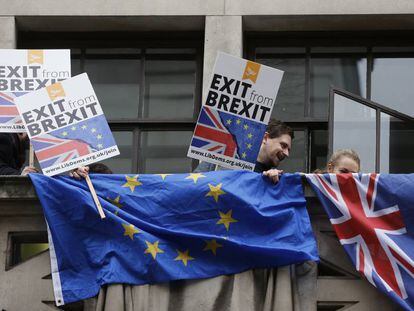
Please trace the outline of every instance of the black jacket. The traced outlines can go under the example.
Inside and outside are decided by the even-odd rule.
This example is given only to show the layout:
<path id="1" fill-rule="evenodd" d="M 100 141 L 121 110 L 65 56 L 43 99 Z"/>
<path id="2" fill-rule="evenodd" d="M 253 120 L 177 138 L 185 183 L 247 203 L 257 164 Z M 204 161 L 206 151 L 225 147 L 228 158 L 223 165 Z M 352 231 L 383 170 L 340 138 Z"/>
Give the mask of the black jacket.
<path id="1" fill-rule="evenodd" d="M 25 161 L 25 149 L 24 145 L 20 141 L 18 135 L 14 133 L 0 133 L 0 175 L 20 175 L 22 167 Z"/>

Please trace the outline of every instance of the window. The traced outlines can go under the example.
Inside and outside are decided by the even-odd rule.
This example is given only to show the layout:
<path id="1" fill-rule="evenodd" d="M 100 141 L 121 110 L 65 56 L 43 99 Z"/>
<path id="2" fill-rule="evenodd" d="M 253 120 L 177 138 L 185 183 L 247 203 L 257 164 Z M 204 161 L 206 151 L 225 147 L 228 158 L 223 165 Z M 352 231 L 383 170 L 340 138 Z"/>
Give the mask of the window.
<path id="1" fill-rule="evenodd" d="M 140 33 L 63 33 L 59 35 L 61 39 L 56 42 L 56 34 L 40 33 L 22 33 L 19 37 L 19 48 L 71 48 L 72 76 L 83 72 L 87 72 L 103 109 L 121 153 L 119 156 L 103 161 L 116 173 L 138 172 L 142 173 L 189 172 L 197 163 L 186 157 L 186 155 L 201 104 L 202 60 L 202 35 L 197 33 L 171 34 L 157 34 L 151 33 L 151 37 Z"/>
<path id="2" fill-rule="evenodd" d="M 407 33 L 380 34 L 372 33 L 289 33 L 280 32 L 267 34 L 261 33 L 246 33 L 246 58 L 285 71 L 272 116 L 289 124 L 294 128 L 296 137 L 293 142 L 291 158 L 283 164 L 285 170 L 309 172 L 326 165 L 328 150 L 328 138 L 329 92 L 331 87 L 342 89 L 364 98 L 371 99 L 385 106 L 409 115 L 414 116 L 414 106 L 411 101 L 414 96 L 410 82 L 414 77 L 414 43 L 409 41 Z M 383 118 L 383 122 L 389 122 L 390 126 L 401 131 L 401 124 L 393 119 L 387 120 Z M 344 138 L 348 129 L 352 129 L 351 123 L 336 124 L 342 127 Z M 408 155 L 396 154 L 397 148 L 388 156 L 407 159 Z M 404 144 L 393 139 L 394 144 Z M 371 135 L 368 129 L 363 135 Z M 367 162 L 365 167 L 371 169 Z M 409 144 L 406 138 L 404 145 Z M 386 151 L 381 149 L 381 154 Z M 408 170 L 410 166 L 404 166 Z M 349 134 L 346 138 L 351 139 Z"/>

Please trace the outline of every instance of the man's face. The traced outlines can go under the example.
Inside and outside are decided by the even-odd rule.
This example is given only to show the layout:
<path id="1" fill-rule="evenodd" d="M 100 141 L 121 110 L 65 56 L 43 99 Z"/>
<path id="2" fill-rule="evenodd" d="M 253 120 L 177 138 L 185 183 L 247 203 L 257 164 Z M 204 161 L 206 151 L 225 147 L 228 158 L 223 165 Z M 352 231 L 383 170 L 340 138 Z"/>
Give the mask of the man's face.
<path id="1" fill-rule="evenodd" d="M 266 132 L 262 142 L 261 150 L 259 154 L 258 161 L 273 167 L 277 167 L 281 161 L 288 157 L 290 153 L 292 140 L 290 135 L 286 134 L 282 134 L 281 136 L 274 138 L 270 138 Z"/>

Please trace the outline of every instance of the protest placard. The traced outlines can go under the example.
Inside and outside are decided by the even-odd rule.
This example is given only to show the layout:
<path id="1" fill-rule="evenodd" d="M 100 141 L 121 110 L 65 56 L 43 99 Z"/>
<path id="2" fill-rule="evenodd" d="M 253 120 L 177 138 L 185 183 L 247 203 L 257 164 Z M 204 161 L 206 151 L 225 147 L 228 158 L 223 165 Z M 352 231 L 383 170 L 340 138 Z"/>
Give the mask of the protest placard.
<path id="1" fill-rule="evenodd" d="M 25 132 L 25 128 L 14 102 L 16 97 L 22 96 L 28 92 L 34 91 L 71 77 L 71 73 L 70 50 L 28 50 L 0 49 L 0 132 Z"/>
<path id="2" fill-rule="evenodd" d="M 47 87 L 16 98 L 15 102 L 34 148 L 36 156 L 45 175 L 51 176 L 118 155 L 119 151 L 98 100 L 86 72 L 64 81 L 53 84 Z"/>
<path id="3" fill-rule="evenodd" d="M 254 170 L 262 139 L 274 105 L 283 74 L 282 71 L 234 56 L 219 52 L 215 64 L 206 99 L 202 106 L 187 156 L 193 158 L 233 169 L 239 169 Z"/>

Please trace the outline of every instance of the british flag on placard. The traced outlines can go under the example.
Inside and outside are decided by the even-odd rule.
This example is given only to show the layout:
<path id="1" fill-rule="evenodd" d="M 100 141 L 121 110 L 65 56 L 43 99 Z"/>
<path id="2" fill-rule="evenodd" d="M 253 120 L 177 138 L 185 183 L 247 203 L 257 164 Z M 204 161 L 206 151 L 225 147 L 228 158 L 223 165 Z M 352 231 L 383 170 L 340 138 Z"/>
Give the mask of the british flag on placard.
<path id="1" fill-rule="evenodd" d="M 92 153 L 94 150 L 86 143 L 82 142 L 78 140 L 66 139 L 59 138 L 48 134 L 45 134 L 31 139 L 31 143 L 32 143 L 36 152 L 36 156 L 40 164 L 42 169 L 86 155 Z"/>
<path id="2" fill-rule="evenodd" d="M 196 127 L 194 132 L 194 136 L 191 145 L 200 148 L 205 149 L 211 152 L 215 152 L 226 156 L 233 157 L 237 154 L 237 144 L 233 136 L 226 128 L 222 122 L 218 111 L 207 107 L 203 107 Z"/>
<path id="3" fill-rule="evenodd" d="M 14 98 L 15 98 L 21 95 L 25 94 L 25 92 L 16 93 L 8 92 L 0 92 L 0 124 L 20 124 L 23 122 L 22 121 L 19 114 L 17 109 L 14 103 Z"/>
<path id="4" fill-rule="evenodd" d="M 353 174 L 327 174 L 323 175 L 310 174 L 305 175 L 319 198 L 327 213 L 339 239 L 359 272 L 373 285 L 386 294 L 406 310 L 414 310 L 414 174 L 407 175 Z"/>

